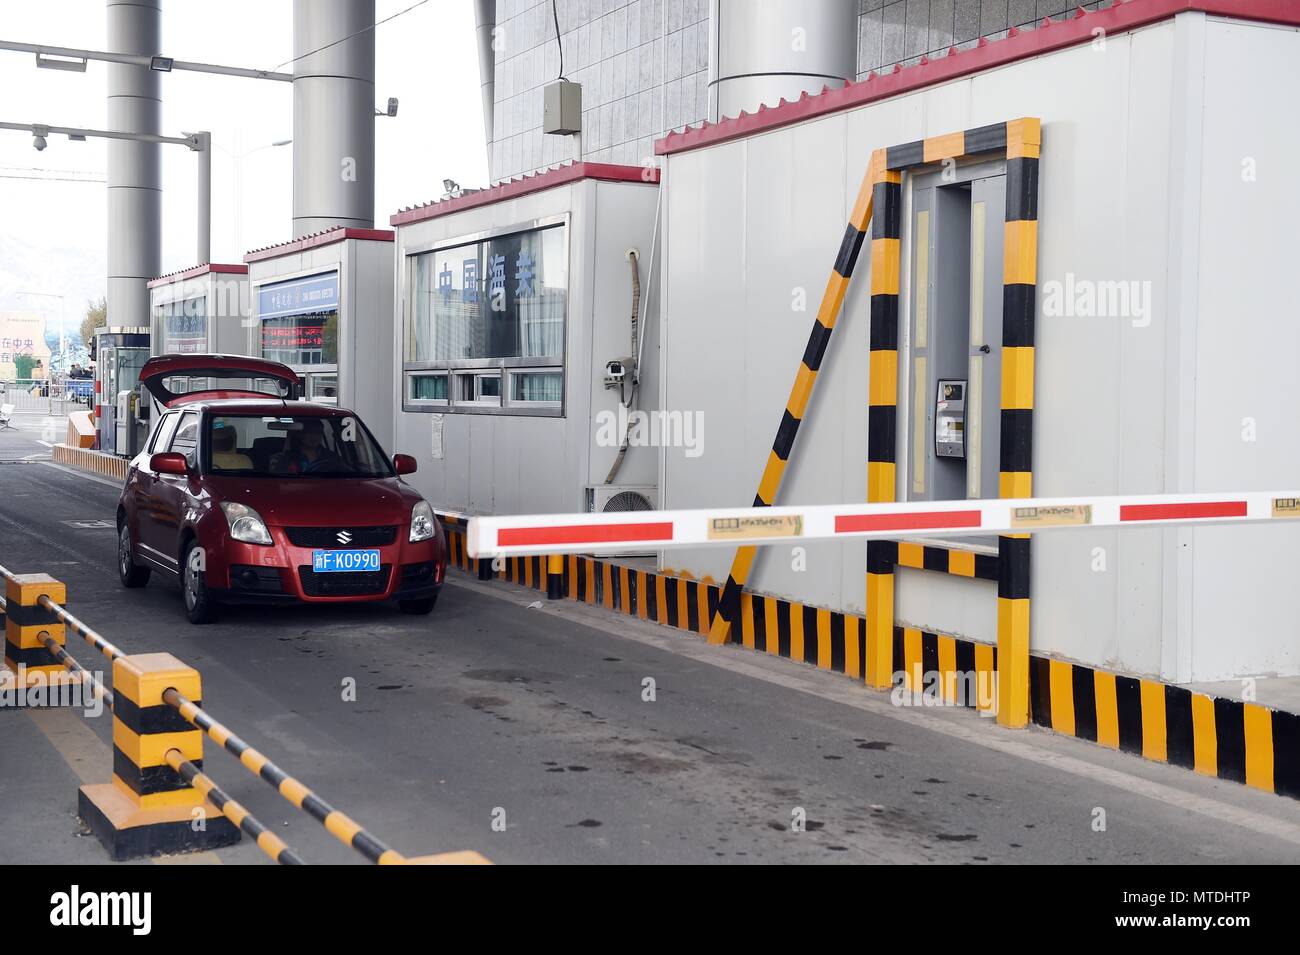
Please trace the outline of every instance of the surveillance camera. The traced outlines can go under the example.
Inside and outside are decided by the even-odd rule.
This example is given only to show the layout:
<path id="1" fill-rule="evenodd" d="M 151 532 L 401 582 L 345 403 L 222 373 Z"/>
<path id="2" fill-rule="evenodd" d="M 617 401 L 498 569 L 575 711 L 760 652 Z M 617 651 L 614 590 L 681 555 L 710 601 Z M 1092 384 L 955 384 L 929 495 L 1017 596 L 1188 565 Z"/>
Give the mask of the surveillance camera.
<path id="1" fill-rule="evenodd" d="M 387 116 L 394 117 L 397 115 L 399 102 L 397 97 L 390 97 L 387 101 Z"/>
<path id="2" fill-rule="evenodd" d="M 33 146 L 38 151 L 43 151 L 47 145 L 46 137 L 38 134 L 33 137 Z"/>
<path id="3" fill-rule="evenodd" d="M 629 371 L 633 368 L 635 361 L 632 357 L 607 361 L 605 368 L 604 383 L 606 389 L 621 388 L 624 382 L 629 376 Z"/>

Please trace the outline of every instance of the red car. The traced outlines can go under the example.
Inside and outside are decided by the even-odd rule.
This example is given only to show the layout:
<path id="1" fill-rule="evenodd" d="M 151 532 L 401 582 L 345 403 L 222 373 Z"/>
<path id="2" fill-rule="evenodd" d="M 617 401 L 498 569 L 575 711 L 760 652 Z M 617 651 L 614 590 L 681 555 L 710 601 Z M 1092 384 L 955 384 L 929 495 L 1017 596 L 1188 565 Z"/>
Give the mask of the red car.
<path id="1" fill-rule="evenodd" d="M 238 356 L 172 355 L 151 358 L 139 376 L 154 400 L 156 417 L 146 449 L 131 462 L 117 510 L 119 572 L 124 587 L 143 587 L 154 571 L 179 582 L 190 622 L 206 623 L 222 602 L 347 602 L 396 600 L 404 613 L 427 614 L 434 608 L 445 576 L 447 540 L 427 501 L 399 477 L 416 471 L 416 459 L 399 453 L 390 460 L 358 417 L 350 411 L 296 400 L 300 380 L 290 368 L 276 362 Z"/>

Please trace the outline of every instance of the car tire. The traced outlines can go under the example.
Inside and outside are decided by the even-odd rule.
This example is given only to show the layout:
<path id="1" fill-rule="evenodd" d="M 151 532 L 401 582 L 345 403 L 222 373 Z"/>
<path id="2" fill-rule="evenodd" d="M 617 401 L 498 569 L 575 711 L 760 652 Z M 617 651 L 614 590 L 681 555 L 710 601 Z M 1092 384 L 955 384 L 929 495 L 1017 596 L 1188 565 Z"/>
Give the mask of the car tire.
<path id="1" fill-rule="evenodd" d="M 216 603 L 213 599 L 207 586 L 204 571 L 195 569 L 192 556 L 200 547 L 196 539 L 188 544 L 182 559 L 180 583 L 185 612 L 190 624 L 201 625 L 213 622 L 216 616 Z"/>
<path id="2" fill-rule="evenodd" d="M 151 573 L 150 568 L 138 565 L 134 562 L 132 542 L 128 523 L 124 521 L 119 529 L 118 542 L 118 567 L 121 584 L 127 588 L 137 588 L 144 587 L 150 579 Z"/>
<path id="3" fill-rule="evenodd" d="M 438 597 L 436 594 L 432 597 L 410 600 L 402 600 L 398 602 L 401 613 L 409 615 L 426 615 L 432 612 L 437 602 Z"/>

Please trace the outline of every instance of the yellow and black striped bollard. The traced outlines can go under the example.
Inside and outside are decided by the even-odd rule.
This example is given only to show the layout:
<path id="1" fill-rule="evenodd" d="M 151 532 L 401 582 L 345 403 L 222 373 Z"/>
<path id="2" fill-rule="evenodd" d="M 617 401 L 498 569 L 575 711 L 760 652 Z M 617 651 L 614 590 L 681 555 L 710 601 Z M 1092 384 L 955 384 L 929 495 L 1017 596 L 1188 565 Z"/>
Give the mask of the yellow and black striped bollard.
<path id="1" fill-rule="evenodd" d="M 177 852 L 206 850 L 234 844 L 240 840 L 239 829 L 167 762 L 167 752 L 174 749 L 201 770 L 203 735 L 162 699 L 165 691 L 173 688 L 196 700 L 201 699 L 200 673 L 165 652 L 117 657 L 113 663 L 113 770 L 111 783 L 81 786 L 78 811 L 115 860 Z"/>
<path id="2" fill-rule="evenodd" d="M 78 683 L 80 678 L 65 669 L 45 644 L 44 636 L 49 635 L 59 647 L 64 645 L 66 637 L 65 626 L 53 612 L 40 604 L 42 596 L 61 604 L 67 600 L 65 584 L 45 574 L 17 574 L 6 577 L 6 608 L 3 616 L 5 635 L 5 666 L 0 671 L 0 688 L 47 689 Z M 52 701 L 57 698 L 52 695 L 47 698 Z"/>

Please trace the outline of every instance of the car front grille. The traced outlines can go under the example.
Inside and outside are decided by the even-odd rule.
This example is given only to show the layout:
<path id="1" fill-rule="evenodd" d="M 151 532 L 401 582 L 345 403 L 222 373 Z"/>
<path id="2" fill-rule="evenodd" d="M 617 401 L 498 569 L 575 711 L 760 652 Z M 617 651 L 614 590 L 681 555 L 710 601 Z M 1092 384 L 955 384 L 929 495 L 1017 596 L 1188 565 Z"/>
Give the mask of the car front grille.
<path id="1" fill-rule="evenodd" d="M 343 596 L 365 596 L 383 593 L 387 587 L 393 565 L 385 564 L 377 571 L 316 573 L 307 565 L 300 566 L 298 570 L 303 591 L 306 595 L 316 597 Z"/>
<path id="2" fill-rule="evenodd" d="M 397 526 L 384 526 L 354 527 L 329 526 L 325 527 L 285 527 L 284 530 L 291 544 L 298 547 L 329 549 L 348 549 L 371 548 L 389 545 L 396 540 Z"/>

